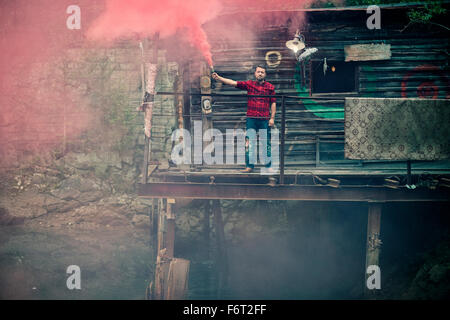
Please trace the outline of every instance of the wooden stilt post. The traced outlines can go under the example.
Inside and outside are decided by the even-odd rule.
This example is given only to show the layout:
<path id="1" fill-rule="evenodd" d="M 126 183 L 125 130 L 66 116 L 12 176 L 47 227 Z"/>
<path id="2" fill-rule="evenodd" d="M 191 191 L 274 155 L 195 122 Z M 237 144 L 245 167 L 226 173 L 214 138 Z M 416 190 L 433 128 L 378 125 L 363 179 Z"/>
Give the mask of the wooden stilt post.
<path id="1" fill-rule="evenodd" d="M 382 203 L 368 203 L 368 219 L 367 230 L 366 253 L 365 276 L 365 297 L 374 297 L 374 294 L 376 294 L 378 288 L 374 288 L 374 281 L 376 282 L 381 280 L 381 276 L 379 266 L 379 257 L 381 249 L 380 231 L 380 227 L 382 207 Z M 374 280 L 377 275 L 379 280 Z"/>
<path id="2" fill-rule="evenodd" d="M 152 199 L 152 203 L 150 219 L 150 231 L 151 237 L 150 235 L 151 246 L 153 247 L 153 251 L 154 257 L 156 257 L 158 253 L 157 249 L 158 245 L 157 246 L 158 238 L 158 224 L 159 214 L 158 216 L 159 208 L 159 203 L 158 199 Z"/>
<path id="3" fill-rule="evenodd" d="M 167 199 L 166 220 L 167 230 L 166 228 L 165 245 L 167 251 L 166 253 L 168 257 L 172 258 L 174 257 L 174 253 L 175 231 L 175 214 L 173 211 L 173 207 L 172 207 L 176 200 L 172 199 Z"/>
<path id="4" fill-rule="evenodd" d="M 166 212 L 165 214 L 166 206 L 166 200 L 164 199 L 159 199 L 159 203 L 158 208 L 159 209 L 158 216 L 158 221 L 157 242 L 157 249 L 158 255 L 161 250 L 165 248 L 164 237 L 166 222 Z"/>
<path id="5" fill-rule="evenodd" d="M 208 130 L 213 128 L 212 111 L 212 96 L 201 96 L 202 120 L 202 135 Z M 200 86 L 201 94 L 211 94 L 211 69 L 206 63 L 202 63 L 200 69 Z M 203 151 L 210 143 L 210 141 L 203 141 Z"/>
<path id="6" fill-rule="evenodd" d="M 204 256 L 205 260 L 209 260 L 210 256 L 209 257 L 210 249 L 210 220 L 211 208 L 211 204 L 210 200 L 206 200 L 203 221 L 203 232 L 204 252 Z"/>
<path id="7" fill-rule="evenodd" d="M 163 300 L 166 294 L 167 290 L 167 279 L 169 271 L 170 263 L 170 259 L 166 253 L 165 233 L 166 223 L 166 199 L 158 199 L 158 215 L 157 238 L 157 254 L 155 272 L 155 277 L 154 290 L 152 290 L 152 299 L 157 300 Z"/>
<path id="8" fill-rule="evenodd" d="M 188 280 L 190 261 L 183 259 L 174 258 L 175 228 L 175 220 L 176 216 L 173 209 L 174 199 L 160 199 L 159 212 L 158 235 L 158 252 L 155 271 L 155 284 L 152 299 L 158 300 L 181 299 L 185 299 L 188 288 Z"/>
<path id="9" fill-rule="evenodd" d="M 212 211 L 211 200 L 207 199 L 209 200 L 204 200 L 205 204 L 203 222 L 203 259 L 209 263 L 211 260 L 211 236 L 210 238 L 211 226 L 210 219 Z M 205 271 L 206 277 L 205 275 L 204 281 L 205 285 L 211 293 L 215 291 L 216 284 L 212 277 L 214 274 L 209 271 L 212 270 L 208 268 L 208 271 Z"/>
<path id="10" fill-rule="evenodd" d="M 169 271 L 168 276 L 168 287 L 167 294 L 165 297 L 166 300 L 185 300 L 188 292 L 188 277 L 190 265 L 190 261 L 188 260 L 177 258 L 173 258 L 170 263 Z"/>
<path id="11" fill-rule="evenodd" d="M 228 278 L 228 260 L 226 246 L 223 221 L 220 203 L 220 200 L 213 200 L 213 210 L 214 218 L 215 230 L 217 245 L 217 259 L 216 259 L 218 270 L 218 278 L 217 297 L 218 299 L 222 298 L 223 294 L 223 289 L 226 287 Z"/>
<path id="12" fill-rule="evenodd" d="M 168 288 L 168 283 L 167 279 L 168 279 L 170 265 L 171 259 L 165 255 L 165 248 L 159 252 L 157 258 L 155 272 L 155 280 L 154 293 L 152 297 L 153 300 L 164 300 L 167 294 Z"/>

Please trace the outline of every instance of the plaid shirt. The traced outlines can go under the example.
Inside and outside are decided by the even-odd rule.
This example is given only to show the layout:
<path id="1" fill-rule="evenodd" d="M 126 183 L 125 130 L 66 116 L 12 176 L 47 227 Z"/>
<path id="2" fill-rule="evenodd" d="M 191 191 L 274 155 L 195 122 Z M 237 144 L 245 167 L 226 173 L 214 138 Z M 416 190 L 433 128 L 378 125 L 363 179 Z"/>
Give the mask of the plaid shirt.
<path id="1" fill-rule="evenodd" d="M 277 102 L 275 97 L 254 97 L 256 98 L 248 97 L 247 117 L 251 118 L 270 119 L 270 107 L 273 102 Z M 262 84 L 259 84 L 258 81 L 249 80 L 247 81 L 237 81 L 237 88 L 247 91 L 248 95 L 275 95 L 275 88 L 273 85 L 266 81 Z"/>

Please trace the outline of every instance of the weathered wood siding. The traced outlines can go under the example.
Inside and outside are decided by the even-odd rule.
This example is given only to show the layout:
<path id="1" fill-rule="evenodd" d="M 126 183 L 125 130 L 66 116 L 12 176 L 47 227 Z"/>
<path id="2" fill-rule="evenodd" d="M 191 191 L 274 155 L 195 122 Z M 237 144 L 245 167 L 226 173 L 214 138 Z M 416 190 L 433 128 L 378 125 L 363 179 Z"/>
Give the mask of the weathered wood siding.
<path id="1" fill-rule="evenodd" d="M 449 32 L 438 26 L 413 25 L 404 29 L 408 22 L 405 8 L 401 9 L 381 9 L 381 30 L 369 30 L 366 26 L 366 21 L 369 16 L 364 10 L 305 12 L 305 18 L 307 23 L 299 27 L 306 40 L 307 47 L 315 47 L 319 49 L 312 60 L 322 62 L 325 57 L 328 62 L 345 60 L 344 45 L 382 43 L 390 45 L 391 56 L 389 60 L 350 62 L 356 64 L 356 91 L 351 93 L 329 94 L 333 97 L 342 99 L 314 100 L 286 99 L 286 165 L 298 167 L 303 166 L 328 166 L 333 165 L 362 167 L 371 165 L 357 161 L 345 160 L 344 149 L 343 97 L 350 96 L 373 97 L 410 97 L 449 98 L 448 53 Z M 206 26 L 212 44 L 215 69 L 222 76 L 236 80 L 253 79 L 254 67 L 259 64 L 270 64 L 267 68 L 267 80 L 276 86 L 277 94 L 301 97 L 310 97 L 311 75 L 312 63 L 298 64 L 292 52 L 285 47 L 285 42 L 292 39 L 297 26 L 289 26 L 289 21 L 287 17 L 285 23 L 275 26 L 267 25 L 263 28 L 253 29 L 252 41 L 228 40 L 217 35 L 214 22 Z M 228 128 L 245 128 L 246 97 L 216 97 L 213 104 L 214 127 L 224 130 Z M 246 93 L 229 86 L 219 85 L 212 92 L 241 95 Z M 193 98 L 191 102 L 191 114 L 200 115 L 200 98 Z M 190 92 L 199 92 L 198 81 L 194 75 Z M 279 98 L 276 125 L 280 129 L 281 110 Z M 197 63 L 191 63 L 191 72 L 199 67 Z M 238 19 L 245 20 L 246 13 L 242 13 Z M 231 16 L 224 16 L 218 19 L 225 21 Z M 279 63 L 270 63 L 276 61 L 281 57 Z M 244 33 L 242 39 L 248 39 Z M 327 96 L 323 94 L 315 96 Z"/>

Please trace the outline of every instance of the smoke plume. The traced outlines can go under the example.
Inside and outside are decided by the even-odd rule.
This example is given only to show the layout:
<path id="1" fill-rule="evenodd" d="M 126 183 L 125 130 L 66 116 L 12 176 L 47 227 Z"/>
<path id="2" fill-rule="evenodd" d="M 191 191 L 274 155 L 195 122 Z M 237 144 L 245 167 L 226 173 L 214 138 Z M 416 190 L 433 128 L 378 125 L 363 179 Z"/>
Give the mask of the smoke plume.
<path id="1" fill-rule="evenodd" d="M 221 8 L 221 3 L 217 0 L 206 1 L 202 0 L 169 0 L 165 1 L 153 0 L 109 0 L 106 4 L 106 10 L 94 23 L 87 35 L 89 40 L 106 40 L 111 41 L 119 38 L 136 37 L 148 37 L 153 35 L 158 32 L 161 37 L 166 37 L 174 34 L 179 31 L 185 32 L 186 36 L 190 43 L 200 50 L 210 66 L 212 63 L 212 57 L 208 40 L 205 32 L 202 28 L 202 24 L 217 16 Z"/>
<path id="2" fill-rule="evenodd" d="M 294 9 L 303 8 L 310 0 L 276 0 L 272 1 L 236 0 L 94 0 L 60 0 L 56 2 L 48 0 L 18 0 L 14 1 L 0 0 L 0 96 L 0 163 L 7 158 L 16 163 L 24 155 L 51 149 L 65 140 L 76 139 L 79 134 L 92 126 L 91 120 L 98 118 L 89 112 L 82 91 L 68 83 L 65 72 L 59 63 L 74 60 L 67 52 L 85 48 L 105 48 L 104 43 L 118 40 L 152 37 L 157 32 L 161 38 L 170 39 L 163 48 L 179 54 L 177 62 L 188 56 L 186 41 L 201 54 L 209 65 L 213 65 L 211 42 L 216 49 L 227 48 L 227 43 L 253 41 L 260 27 L 286 22 L 286 16 L 282 11 L 293 11 L 292 28 L 296 29 L 303 14 Z M 81 30 L 68 30 L 66 23 L 68 18 L 67 7 L 76 4 L 81 9 Z"/>
<path id="3" fill-rule="evenodd" d="M 63 70 L 59 64 L 66 49 L 83 40 L 82 32 L 70 31 L 66 25 L 67 14 L 65 9 L 74 2 L 66 0 L 56 2 L 47 0 L 33 1 L 18 0 L 16 1 L 0 1 L 0 67 L 0 162 L 2 166 L 20 165 L 21 160 L 25 157 L 51 150 L 65 141 L 75 137 L 89 126 L 89 114 L 83 109 L 84 104 L 74 90 L 65 82 Z M 81 5 L 88 3 L 82 0 L 77 3 Z"/>

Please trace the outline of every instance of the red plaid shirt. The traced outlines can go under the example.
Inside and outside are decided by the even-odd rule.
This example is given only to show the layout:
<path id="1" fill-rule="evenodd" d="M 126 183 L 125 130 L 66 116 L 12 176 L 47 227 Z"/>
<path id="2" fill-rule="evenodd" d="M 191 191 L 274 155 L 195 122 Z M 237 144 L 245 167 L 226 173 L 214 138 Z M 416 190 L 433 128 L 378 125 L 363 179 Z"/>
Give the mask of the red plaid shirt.
<path id="1" fill-rule="evenodd" d="M 275 97 L 248 97 L 247 117 L 253 118 L 270 119 L 270 107 L 273 102 L 277 102 Z M 237 88 L 247 91 L 248 95 L 275 95 L 275 87 L 267 81 L 260 85 L 258 81 L 249 80 L 247 81 L 237 81 Z"/>

